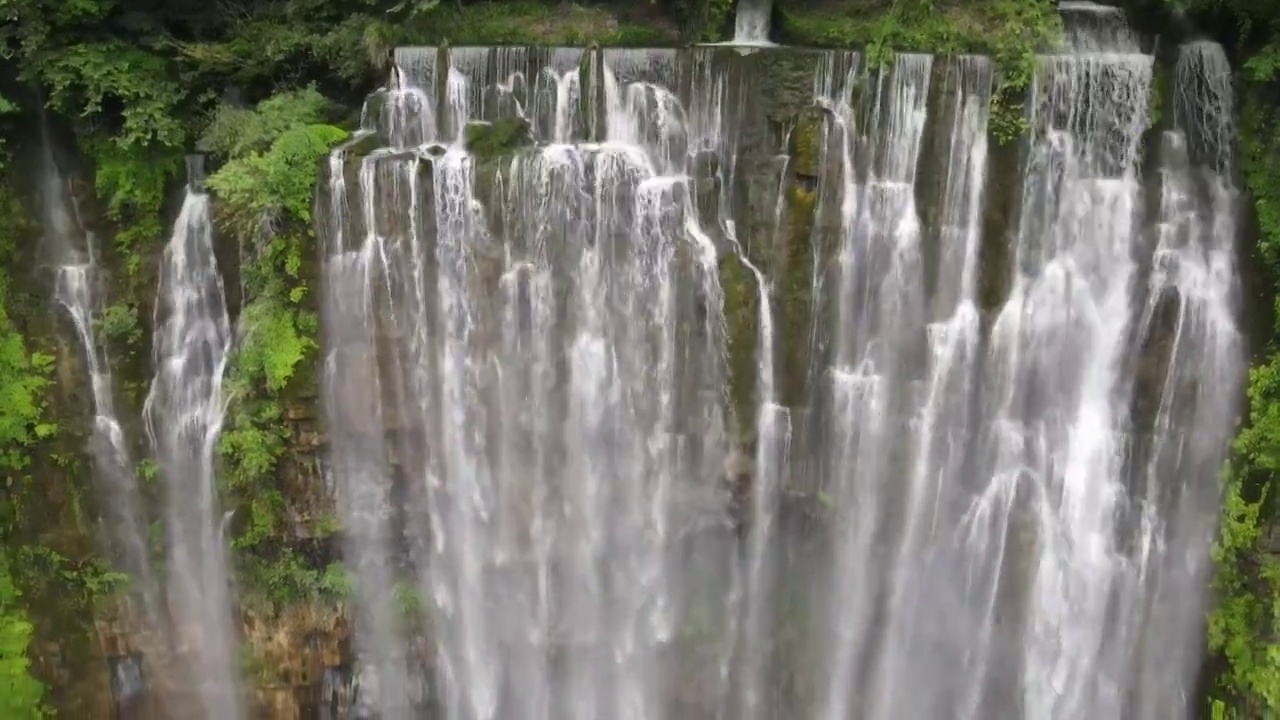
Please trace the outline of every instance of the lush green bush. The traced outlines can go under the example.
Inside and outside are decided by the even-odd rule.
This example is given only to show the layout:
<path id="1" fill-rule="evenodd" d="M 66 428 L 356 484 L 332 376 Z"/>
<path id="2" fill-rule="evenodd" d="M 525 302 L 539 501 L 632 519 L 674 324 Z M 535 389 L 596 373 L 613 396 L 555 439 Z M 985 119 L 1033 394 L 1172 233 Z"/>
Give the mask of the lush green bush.
<path id="1" fill-rule="evenodd" d="M 282 551 L 286 502 L 277 475 L 290 438 L 284 415 L 285 394 L 300 367 L 313 358 L 317 347 L 315 314 L 307 306 L 309 287 L 302 273 L 304 259 L 316 253 L 311 220 L 312 199 L 319 159 L 348 135 L 344 130 L 320 122 L 329 104 L 312 88 L 275 95 L 251 110 L 224 107 L 215 116 L 201 143 L 223 165 L 207 179 L 217 201 L 220 224 L 242 245 L 241 284 L 245 294 L 237 323 L 238 341 L 225 383 L 231 398 L 229 418 L 219 446 L 227 488 L 244 521 L 232 545 L 247 554 L 240 564 L 249 590 L 276 600 L 285 591 L 301 595 L 295 586 L 320 582 L 321 571 L 301 565 L 295 555 Z"/>
<path id="2" fill-rule="evenodd" d="M 22 720 L 45 717 L 43 701 L 44 688 L 31 674 L 27 651 L 32 635 L 32 628 L 18 602 L 20 595 L 9 570 L 9 564 L 4 548 L 0 546 L 0 717 Z"/>

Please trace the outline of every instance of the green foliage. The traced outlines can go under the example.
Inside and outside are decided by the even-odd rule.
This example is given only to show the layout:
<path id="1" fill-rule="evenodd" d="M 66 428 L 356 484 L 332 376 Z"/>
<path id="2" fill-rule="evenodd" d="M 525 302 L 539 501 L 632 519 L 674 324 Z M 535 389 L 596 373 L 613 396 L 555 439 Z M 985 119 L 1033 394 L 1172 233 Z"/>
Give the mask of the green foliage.
<path id="1" fill-rule="evenodd" d="M 1274 112 L 1265 100 L 1248 98 L 1242 111 L 1242 131 L 1239 138 L 1242 157 L 1242 169 L 1252 198 L 1260 230 L 1258 241 L 1260 254 L 1269 268 L 1274 270 L 1280 266 L 1280 179 L 1274 171 L 1275 162 L 1280 160 L 1280 133 L 1273 131 Z"/>
<path id="2" fill-rule="evenodd" d="M 861 48 L 868 68 L 881 68 L 892 62 L 895 52 L 921 51 L 939 54 L 979 53 L 993 56 L 1001 72 L 992 100 L 991 127 L 996 140 L 1005 143 L 1020 137 L 1027 127 L 1022 99 L 1036 72 L 1036 52 L 1054 43 L 1061 35 L 1061 18 L 1051 0 L 990 0 L 986 2 L 953 3 L 936 0 L 873 0 L 869 2 L 828 3 L 826 11 L 804 10 L 798 2 L 781 6 L 782 34 L 789 44 L 835 47 Z"/>
<path id="3" fill-rule="evenodd" d="M 293 605 L 304 603 L 329 603 L 340 602 L 350 597 L 355 590 L 352 578 L 343 566 L 337 562 L 319 569 L 295 551 L 285 548 L 270 556 L 245 556 L 242 574 L 253 597 L 278 610 Z"/>
<path id="4" fill-rule="evenodd" d="M 185 140 L 185 132 L 174 104 L 183 94 L 163 59 L 124 40 L 115 40 L 97 44 L 82 44 L 62 49 L 37 66 L 35 74 L 50 92 L 48 102 L 54 107 L 91 119 L 101 118 L 107 105 L 120 107 L 119 120 L 113 139 L 116 144 L 124 148 L 143 147 L 155 144 L 172 147 L 181 145 Z"/>
<path id="5" fill-rule="evenodd" d="M 405 619 L 411 620 L 420 617 L 423 613 L 427 605 L 425 600 L 419 589 L 410 583 L 401 581 L 395 584 L 393 588 L 393 595 L 398 610 Z"/>
<path id="6" fill-rule="evenodd" d="M 220 440 L 220 453 L 227 461 L 228 480 L 233 488 L 251 491 L 262 481 L 270 477 L 285 449 L 286 434 L 281 428 L 283 424 L 279 404 L 275 402 L 262 402 L 237 410 L 233 425 L 224 432 Z M 250 399 L 242 396 L 236 398 L 240 407 L 250 405 Z"/>
<path id="7" fill-rule="evenodd" d="M 824 9 L 808 10 L 800 2 L 781 5 L 782 34 L 788 43 L 825 47 L 862 48 L 870 67 L 879 67 L 892 59 L 893 51 L 920 51 L 942 54 L 979 52 L 995 55 L 1005 73 L 1014 77 L 1014 82 L 1029 80 L 1034 60 L 1028 53 L 1037 46 L 1051 41 L 1060 21 L 1052 3 L 1047 0 L 992 0 L 988 2 L 956 3 L 933 0 L 845 0 L 823 4 Z"/>
<path id="8" fill-rule="evenodd" d="M 43 391 L 49 384 L 48 376 L 52 358 L 46 355 L 28 352 L 23 338 L 0 308 L 0 470 L 22 470 L 30 463 L 30 447 L 39 439 L 51 435 L 55 428 L 42 421 L 44 408 Z"/>
<path id="9" fill-rule="evenodd" d="M 1225 657 L 1225 670 L 1217 680 L 1239 704 L 1259 704 L 1273 711 L 1280 708 L 1280 644 L 1275 639 L 1280 636 L 1280 560 L 1260 553 L 1263 524 L 1261 520 L 1265 496 L 1251 502 L 1243 497 L 1244 479 L 1229 468 L 1226 475 L 1226 487 L 1219 536 L 1213 548 L 1213 558 L 1217 569 L 1214 586 L 1218 602 L 1208 621 L 1209 648 Z M 1244 432 L 1237 446 L 1248 463 L 1253 457 L 1245 446 L 1260 435 L 1280 432 L 1280 426 L 1272 425 L 1263 431 L 1258 425 Z M 1273 463 L 1279 458 L 1269 450 L 1266 462 Z M 1274 373 L 1280 358 L 1274 358 L 1268 366 Z M 1269 397 L 1261 402 L 1275 403 L 1277 398 Z M 1276 439 L 1268 437 L 1265 444 L 1273 445 Z"/>
<path id="10" fill-rule="evenodd" d="M 708 12 L 708 18 L 706 24 L 707 29 L 703 33 L 703 41 L 712 41 L 722 39 L 723 31 L 717 31 L 717 28 L 724 28 L 732 14 L 734 4 L 734 0 L 707 0 Z"/>
<path id="11" fill-rule="evenodd" d="M 1272 478 L 1280 468 L 1280 353 L 1272 353 L 1262 364 L 1251 370 L 1248 390 L 1250 423 L 1238 436 L 1233 447 L 1236 461 L 1224 471 L 1224 495 L 1219 534 L 1212 551 L 1216 569 L 1214 586 L 1217 602 L 1208 619 L 1208 646 L 1224 658 L 1224 669 L 1217 681 L 1224 697 L 1215 700 L 1226 709 L 1264 708 L 1273 712 L 1280 708 L 1280 622 L 1280 560 L 1263 552 L 1268 493 L 1265 485 L 1258 490 L 1250 477 Z"/>
<path id="12" fill-rule="evenodd" d="M 43 704 L 44 688 L 31 674 L 27 651 L 32 637 L 33 629 L 19 605 L 20 592 L 11 575 L 4 549 L 0 546 L 0 717 L 22 720 L 46 717 Z"/>
<path id="13" fill-rule="evenodd" d="M 96 166 L 95 181 L 98 197 L 105 202 L 107 217 L 116 224 L 115 243 L 129 276 L 136 276 L 142 268 L 148 250 L 162 243 L 165 235 L 160 216 L 167 181 L 180 166 L 182 154 L 178 148 L 154 144 L 137 147 L 125 147 L 110 138 L 87 136 L 81 146 Z"/>
<path id="14" fill-rule="evenodd" d="M 43 546 L 23 546 L 16 552 L 12 569 L 15 575 L 25 576 L 27 586 L 39 581 L 55 583 L 63 595 L 61 599 L 83 608 L 90 608 L 95 601 L 113 594 L 127 585 L 129 576 L 112 570 L 98 558 L 79 560 L 70 558 L 51 548 Z"/>
<path id="15" fill-rule="evenodd" d="M 139 478 L 146 483 L 153 483 L 159 478 L 159 466 L 158 462 L 151 458 L 143 458 L 137 464 L 137 470 Z"/>
<path id="16" fill-rule="evenodd" d="M 345 566 L 340 563 L 333 563 L 326 568 L 320 579 L 319 587 L 322 592 L 336 598 L 343 599 L 351 597 L 355 590 L 354 580 Z"/>
<path id="17" fill-rule="evenodd" d="M 238 320 L 239 340 L 224 384 L 231 398 L 227 425 L 219 444 L 226 484 L 241 522 L 231 542 L 240 553 L 246 588 L 277 607 L 293 598 L 313 597 L 323 592 L 322 570 L 309 566 L 303 557 L 281 547 L 285 541 L 286 499 L 276 477 L 291 435 L 283 411 L 286 391 L 317 346 L 315 315 L 305 307 L 309 288 L 302 271 L 304 257 L 311 255 L 314 238 L 310 216 L 319 160 L 348 133 L 320 121 L 330 103 L 313 88 L 275 95 L 251 110 L 223 108 L 215 114 L 201 145 L 225 164 L 206 181 L 216 198 L 219 222 L 242 246 L 241 280 L 245 295 Z"/>
<path id="18" fill-rule="evenodd" d="M 1016 142 L 1028 129 L 1025 102 L 1025 95 L 1020 89 L 1010 85 L 1001 85 L 995 89 L 992 96 L 989 119 L 989 132 L 1000 145 L 1006 145 Z"/>
<path id="19" fill-rule="evenodd" d="M 25 572 L 33 568 L 31 557 L 45 549 L 18 546 L 16 530 L 25 522 L 29 491 L 37 482 L 30 473 L 36 444 L 53 436 L 59 428 L 47 419 L 44 392 L 50 385 L 53 357 L 34 350 L 16 322 L 17 293 L 11 283 L 10 270 L 18 265 L 20 242 L 31 229 L 22 205 L 10 191 L 18 179 L 0 175 L 0 212 L 7 221 L 0 224 L 0 484 L 0 583 L 0 717 L 22 719 L 46 717 L 43 685 L 32 676 L 27 653 L 34 631 L 20 603 L 21 589 L 32 585 L 15 575 L 11 561 L 16 560 Z M 0 171 L 6 170 L 6 157 L 0 154 Z"/>
<path id="20" fill-rule="evenodd" d="M 199 144 L 200 149 L 220 157 L 237 158 L 268 150 L 275 139 L 300 126 L 313 124 L 325 114 L 330 102 L 312 86 L 300 90 L 283 92 L 269 97 L 252 110 L 238 107 L 223 105 L 217 111 Z"/>
<path id="21" fill-rule="evenodd" d="M 366 81 L 372 70 L 381 70 L 392 46 L 405 37 L 405 23 L 429 15 L 437 0 L 398 2 L 394 0 L 356 0 L 341 5 L 327 0 L 280 0 L 266 3 L 242 4 L 235 13 L 222 13 L 227 25 L 218 32 L 194 39 L 169 37 L 166 46 L 197 72 L 217 76 L 239 84 L 262 84 L 275 88 L 305 85 L 309 79 L 336 76 L 349 85 Z"/>
<path id="22" fill-rule="evenodd" d="M 614 46 L 670 45 L 678 39 L 678 33 L 672 28 L 665 30 L 649 17 L 628 22 L 599 7 L 585 7 L 576 3 L 542 2 L 535 0 L 512 0 L 507 2 L 482 2 L 470 4 L 442 4 L 433 12 L 424 14 L 421 22 L 409 27 L 409 35 L 417 44 L 468 44 L 481 45 L 496 44 L 583 45 L 596 44 Z"/>
<path id="23" fill-rule="evenodd" d="M 266 218 L 273 218 L 282 211 L 295 219 L 309 218 L 316 175 L 315 162 L 326 153 L 331 146 L 346 138 L 347 132 L 329 125 L 315 124 L 291 128 L 279 135 L 265 152 L 255 152 L 231 160 L 216 173 L 208 178 L 208 185 L 222 202 L 221 213 L 240 237 L 252 236 Z"/>
<path id="24" fill-rule="evenodd" d="M 83 545 L 78 550 L 62 552 L 44 544 L 23 544 L 17 533 L 7 535 L 4 549 L 0 549 L 0 556 L 7 556 L 11 561 L 7 569 L 14 587 L 22 589 L 20 601 L 8 604 L 0 598 L 0 636 L 6 627 L 13 629 L 23 624 L 19 604 L 26 608 L 31 620 L 40 619 L 27 637 L 39 636 L 42 642 L 56 641 L 64 659 L 43 657 L 74 672 L 79 662 L 66 656 L 90 652 L 93 613 L 104 599 L 118 595 L 128 582 L 125 576 L 112 570 L 91 554 L 86 543 L 72 540 L 72 544 Z M 17 670 L 16 646 L 0 647 L 0 682 L 12 680 L 20 693 L 13 699 L 19 706 L 37 698 L 35 682 L 21 677 L 21 671 L 10 675 L 8 670 Z M 6 698 L 0 698 L 0 717 L 41 717 L 28 706 L 25 712 L 10 713 L 14 708 L 5 705 Z M 51 541 L 63 546 L 69 538 L 64 531 L 48 536 Z M 40 531 L 27 512 L 22 519 L 28 530 Z M 60 523 L 75 525 L 81 522 L 76 517 L 58 517 Z M 83 708 L 81 700 L 72 698 L 70 702 Z M 50 679 L 61 683 L 67 680 L 54 676 Z M 0 646 L 7 645 L 7 641 L 0 640 Z"/>
<path id="25" fill-rule="evenodd" d="M 99 333 L 105 338 L 130 349 L 140 346 L 142 339 L 142 330 L 139 320 L 137 307 L 123 302 L 118 302 L 103 309 L 96 319 Z"/>
<path id="26" fill-rule="evenodd" d="M 714 42 L 726 39 L 726 32 L 729 28 L 734 6 L 734 0 L 695 0 L 696 10 L 692 11 L 686 8 L 685 13 L 701 16 L 692 18 L 698 30 L 698 39 L 704 42 Z"/>
<path id="27" fill-rule="evenodd" d="M 52 435 L 57 428 L 44 419 L 45 403 L 43 393 L 48 386 L 53 360 L 49 355 L 32 351 L 10 314 L 12 295 L 7 269 L 15 263 L 18 238 L 25 213 L 16 198 L 6 192 L 8 185 L 0 189 L 0 213 L 9 220 L 0 231 L 0 475 L 9 486 L 19 479 L 13 473 L 25 470 L 30 463 L 31 446 L 40 439 Z"/>
<path id="28" fill-rule="evenodd" d="M 95 162 L 97 195 L 106 203 L 107 215 L 116 226 L 115 241 L 123 253 L 129 274 L 135 274 L 142 264 L 141 250 L 163 237 L 159 215 L 166 182 L 177 167 L 187 137 L 181 106 L 185 94 L 168 60 L 126 38 L 97 42 L 77 43 L 32 57 L 24 73 L 42 84 L 48 91 L 47 105 L 76 120 L 84 151 Z"/>
<path id="29" fill-rule="evenodd" d="M 516 149 L 532 142 L 527 121 L 519 118 L 507 118 L 491 122 L 470 122 L 464 129 L 464 141 L 468 152 L 480 159 L 490 158 L 511 153 Z"/>

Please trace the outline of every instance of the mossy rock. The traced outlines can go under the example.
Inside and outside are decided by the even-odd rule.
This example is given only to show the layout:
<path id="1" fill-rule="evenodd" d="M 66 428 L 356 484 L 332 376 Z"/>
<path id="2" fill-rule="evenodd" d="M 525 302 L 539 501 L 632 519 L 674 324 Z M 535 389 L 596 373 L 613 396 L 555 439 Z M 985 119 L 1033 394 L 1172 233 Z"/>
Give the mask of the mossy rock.
<path id="1" fill-rule="evenodd" d="M 982 228 L 982 243 L 979 250 L 979 276 L 978 299 L 980 308 L 987 314 L 996 314 L 1008 298 L 1013 278 L 1012 255 L 1018 229 L 1018 206 L 1022 187 L 1019 151 L 1015 145 L 992 142 L 987 172 Z M 993 127 L 990 134 L 994 142 L 996 131 Z"/>
<path id="2" fill-rule="evenodd" d="M 464 145 L 469 153 L 479 159 L 486 159 L 509 154 L 520 148 L 533 143 L 529 125 L 523 118 L 504 118 L 491 122 L 473 122 L 466 125 L 463 132 Z"/>
<path id="3" fill-rule="evenodd" d="M 822 52 L 801 48 L 786 47 L 765 49 L 739 61 L 744 64 L 743 73 L 758 90 L 758 97 L 752 102 L 758 102 L 765 117 L 774 122 L 784 122 L 813 104 L 813 87 L 814 77 L 825 60 Z"/>
<path id="4" fill-rule="evenodd" d="M 383 146 L 383 138 L 377 133 L 363 133 L 354 136 L 341 147 L 344 153 L 349 157 L 354 157 L 358 158 L 366 156 Z"/>
<path id="5" fill-rule="evenodd" d="M 796 116 L 795 123 L 790 136 L 788 151 L 791 157 L 792 172 L 799 176 L 813 178 L 819 177 L 824 145 L 827 112 L 817 107 L 804 110 Z"/>
<path id="6" fill-rule="evenodd" d="M 812 246 L 817 210 L 817 191 L 798 181 L 788 189 L 786 205 L 786 239 L 778 304 L 780 339 L 782 374 L 780 381 L 781 399 L 786 406 L 799 407 L 804 404 L 806 375 L 810 349 L 807 340 L 812 315 L 814 311 L 814 299 L 811 295 L 813 254 L 817 250 Z"/>
<path id="7" fill-rule="evenodd" d="M 720 260 L 720 280 L 723 287 L 729 362 L 729 392 L 735 423 L 735 436 L 741 438 L 748 437 L 754 432 L 755 414 L 756 358 L 759 311 L 759 291 L 752 273 L 735 254 L 727 254 Z"/>
<path id="8" fill-rule="evenodd" d="M 721 161 L 718 153 L 711 150 L 701 150 L 694 154 L 692 164 L 692 175 L 699 180 L 704 179 L 715 178 L 719 176 Z"/>

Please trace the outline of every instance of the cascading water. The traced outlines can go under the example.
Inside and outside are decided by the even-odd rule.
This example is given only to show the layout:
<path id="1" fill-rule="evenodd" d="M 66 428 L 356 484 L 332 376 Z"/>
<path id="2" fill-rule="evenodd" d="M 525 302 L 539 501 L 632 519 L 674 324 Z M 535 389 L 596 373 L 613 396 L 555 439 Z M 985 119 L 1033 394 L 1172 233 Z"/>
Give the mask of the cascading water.
<path id="1" fill-rule="evenodd" d="M 740 45 L 755 45 L 766 46 L 771 44 L 768 38 L 770 27 L 770 16 L 772 9 L 772 0 L 738 0 L 733 44 Z"/>
<path id="2" fill-rule="evenodd" d="M 368 417 L 335 400 L 333 449 L 348 521 L 358 521 L 349 550 L 358 580 L 371 585 L 361 602 L 364 664 L 403 664 L 385 607 L 392 575 L 414 581 L 434 608 L 440 702 L 448 717 L 664 717 L 658 651 L 676 631 L 688 554 L 680 544 L 715 514 L 714 468 L 723 436 L 719 394 L 720 299 L 714 246 L 695 226 L 684 175 L 684 117 L 669 85 L 675 54 L 608 52 L 591 86 L 604 94 L 600 144 L 552 144 L 483 170 L 460 149 L 371 155 L 359 161 L 361 213 L 348 213 L 344 152 L 335 153 L 331 173 L 327 308 L 329 391 L 359 394 Z M 401 492 L 415 512 L 404 532 L 410 551 L 402 568 L 389 565 L 391 492 Z M 450 67 L 452 89 L 444 106 L 461 116 L 463 90 L 488 80 Z M 402 717 L 413 701 L 399 688 L 380 682 L 379 711 Z M 402 88 L 388 96 L 389 112 L 412 116 L 418 89 Z M 482 178 L 510 210 L 488 216 L 476 196 Z M 349 333 L 363 333 L 361 353 L 347 349 Z M 417 140 L 392 131 L 387 138 L 394 148 Z M 347 251 L 352 226 L 364 227 L 363 240 Z M 692 476 L 704 477 L 701 491 L 682 481 Z M 504 247 L 493 239 L 498 229 L 513 240 Z M 462 55 L 469 68 L 494 68 Z M 363 570 L 370 563 L 382 563 L 381 576 Z M 556 89 L 559 103 L 575 98 Z"/>
<path id="3" fill-rule="evenodd" d="M 231 592 L 214 469 L 214 453 L 223 418 L 222 380 L 231 338 L 222 281 L 214 255 L 210 200 L 202 187 L 201 158 L 195 156 L 188 161 L 188 180 L 183 205 L 162 259 L 155 314 L 154 357 L 156 371 L 144 408 L 145 425 L 165 482 L 166 586 L 174 649 L 181 660 L 194 703 L 182 710 L 184 717 L 235 719 L 243 716 L 237 669 L 236 630 L 231 621 Z"/>
<path id="4" fill-rule="evenodd" d="M 955 617 L 945 618 L 929 611 L 927 603 L 946 588 L 945 579 L 956 559 L 944 540 L 944 532 L 954 521 L 953 508 L 957 493 L 964 483 L 966 441 L 971 431 L 971 389 L 980 357 L 981 321 L 978 299 L 979 260 L 983 185 L 986 179 L 987 125 L 994 67 L 988 58 L 962 56 L 948 63 L 942 77 L 948 95 L 945 179 L 941 188 L 937 231 L 937 277 L 925 318 L 926 362 L 912 422 L 911 466 L 897 489 L 904 507 L 899 533 L 890 561 L 886 611 L 882 620 L 884 636 L 870 717 L 883 717 L 905 710 L 912 716 L 946 717 L 960 699 L 956 693 L 976 681 L 957 666 L 931 656 L 929 645 L 938 622 L 956 623 Z M 925 672 L 930 681 L 924 688 L 917 680 Z"/>
<path id="5" fill-rule="evenodd" d="M 114 384 L 106 351 L 96 333 L 96 316 L 102 309 L 98 272 L 96 237 L 84 228 L 77 204 L 65 176 L 59 171 L 46 130 L 43 144 L 42 205 L 43 246 L 55 268 L 54 299 L 70 316 L 84 354 L 92 400 L 90 445 L 95 491 L 100 501 L 103 535 L 111 558 L 130 578 L 132 596 L 139 605 L 134 609 L 143 626 L 157 630 L 161 615 L 158 608 L 159 594 L 146 540 L 147 527 L 132 459 L 115 407 Z"/>
<path id="6" fill-rule="evenodd" d="M 826 439 L 821 485 L 835 500 L 839 510 L 834 542 L 830 616 L 824 697 L 819 716 L 834 720 L 857 714 L 854 700 L 871 696 L 862 680 L 878 638 L 877 606 L 883 601 L 883 585 L 892 570 L 878 549 L 886 542 L 893 522 L 886 510 L 892 506 L 890 479 L 903 471 L 889 451 L 900 428 L 894 422 L 905 413 L 908 374 L 920 356 L 916 329 L 923 326 L 920 224 L 914 198 L 914 182 L 923 133 L 932 62 L 930 55 L 899 55 L 891 72 L 879 75 L 872 107 L 879 108 L 866 129 L 857 128 L 853 116 L 842 118 L 844 143 L 869 142 L 873 150 L 864 179 L 847 167 L 844 179 L 836 279 L 832 294 L 835 321 L 825 381 L 831 402 L 821 422 L 831 431 Z"/>
<path id="7" fill-rule="evenodd" d="M 1025 494 L 1028 531 L 1033 538 L 1026 561 L 1024 598 L 1022 707 L 1032 717 L 1119 716 L 1123 698 L 1118 684 L 1124 646 L 1105 642 L 1120 630 L 1109 623 L 1109 608 L 1132 567 L 1118 544 L 1116 518 L 1125 497 L 1121 452 L 1128 423 L 1124 404 L 1132 383 L 1123 368 L 1138 245 L 1139 142 L 1146 126 L 1153 60 L 1121 33 L 1070 33 L 1074 52 L 1043 60 L 1032 90 L 1032 137 L 1013 261 L 1016 268 L 1011 294 L 992 328 L 990 384 L 998 405 L 992 424 L 993 490 Z M 1083 10 L 1093 23 L 1098 10 Z"/>
<path id="8" fill-rule="evenodd" d="M 1116 11 L 1087 3 L 1062 3 L 1068 31 L 1062 51 L 1041 58 L 1031 93 L 1020 179 L 989 169 L 988 114 L 996 68 L 988 58 L 899 55 L 886 72 L 866 71 L 855 53 L 700 47 L 691 50 L 397 49 L 393 84 L 369 98 L 364 134 L 332 154 L 318 204 L 324 246 L 325 411 L 349 565 L 356 579 L 357 704 L 386 718 L 411 718 L 428 706 L 448 719 L 898 717 L 912 720 L 1177 718 L 1189 715 L 1216 483 L 1243 363 L 1236 321 L 1230 84 L 1220 47 L 1199 42 L 1180 49 L 1163 139 L 1144 154 L 1154 65 Z M 814 78 L 794 125 L 777 128 L 770 103 L 794 102 L 794 91 L 749 80 L 775 60 Z M 502 122 L 525 123 L 533 143 L 494 155 L 472 148 L 473 139 Z M 991 196 L 1006 198 L 1007 228 L 992 227 Z M 729 348 L 750 348 L 754 361 L 736 366 Z M 746 407 L 730 396 L 730 383 L 750 387 Z M 360 156 L 372 132 L 384 147 Z"/>
<path id="9" fill-rule="evenodd" d="M 1126 634 L 1138 668 L 1120 684 L 1130 692 L 1126 716 L 1149 719 L 1177 716 L 1185 710 L 1185 689 L 1193 684 L 1198 667 L 1203 610 L 1202 591 L 1209 569 L 1207 554 L 1219 502 L 1218 486 L 1211 481 L 1232 428 L 1237 398 L 1222 389 L 1240 385 L 1244 343 L 1234 321 L 1237 297 L 1234 245 L 1237 238 L 1238 193 L 1232 177 L 1233 103 L 1230 66 L 1220 45 L 1198 41 L 1179 48 L 1175 71 L 1174 122 L 1161 141 L 1159 211 L 1154 228 L 1155 246 L 1134 351 L 1139 363 L 1164 364 L 1163 373 L 1138 374 L 1147 384 L 1135 391 L 1134 402 L 1142 411 L 1129 452 L 1137 467 L 1130 495 L 1136 500 L 1129 540 L 1135 559 L 1131 572 L 1135 599 L 1126 606 Z"/>
<path id="10" fill-rule="evenodd" d="M 772 599 L 777 549 L 776 523 L 785 476 L 784 467 L 790 449 L 791 429 L 789 409 L 777 402 L 774 319 L 769 285 L 764 275 L 738 248 L 744 263 L 755 278 L 759 305 L 759 338 L 757 347 L 754 474 L 751 489 L 751 516 L 745 552 L 745 595 L 739 602 L 745 606 L 740 632 L 739 669 L 736 681 L 740 693 L 735 715 L 743 720 L 770 717 L 767 703 L 770 651 L 770 636 L 773 608 Z"/>

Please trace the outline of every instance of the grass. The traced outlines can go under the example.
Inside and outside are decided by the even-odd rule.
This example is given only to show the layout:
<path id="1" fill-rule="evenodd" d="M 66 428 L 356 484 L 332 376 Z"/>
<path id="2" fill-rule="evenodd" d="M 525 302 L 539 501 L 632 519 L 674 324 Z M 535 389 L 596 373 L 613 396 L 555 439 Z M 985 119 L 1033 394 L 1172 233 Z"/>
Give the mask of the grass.
<path id="1" fill-rule="evenodd" d="M 586 7 L 570 2 L 540 2 L 536 0 L 518 0 L 514 2 L 483 2 L 462 6 L 442 5 L 424 17 L 423 28 L 410 30 L 411 40 L 424 44 L 582 46 L 594 44 L 614 46 L 658 46 L 679 44 L 679 30 L 668 21 L 638 14 L 649 9 L 647 5 L 634 3 L 620 7 L 616 13 L 599 6 Z"/>

